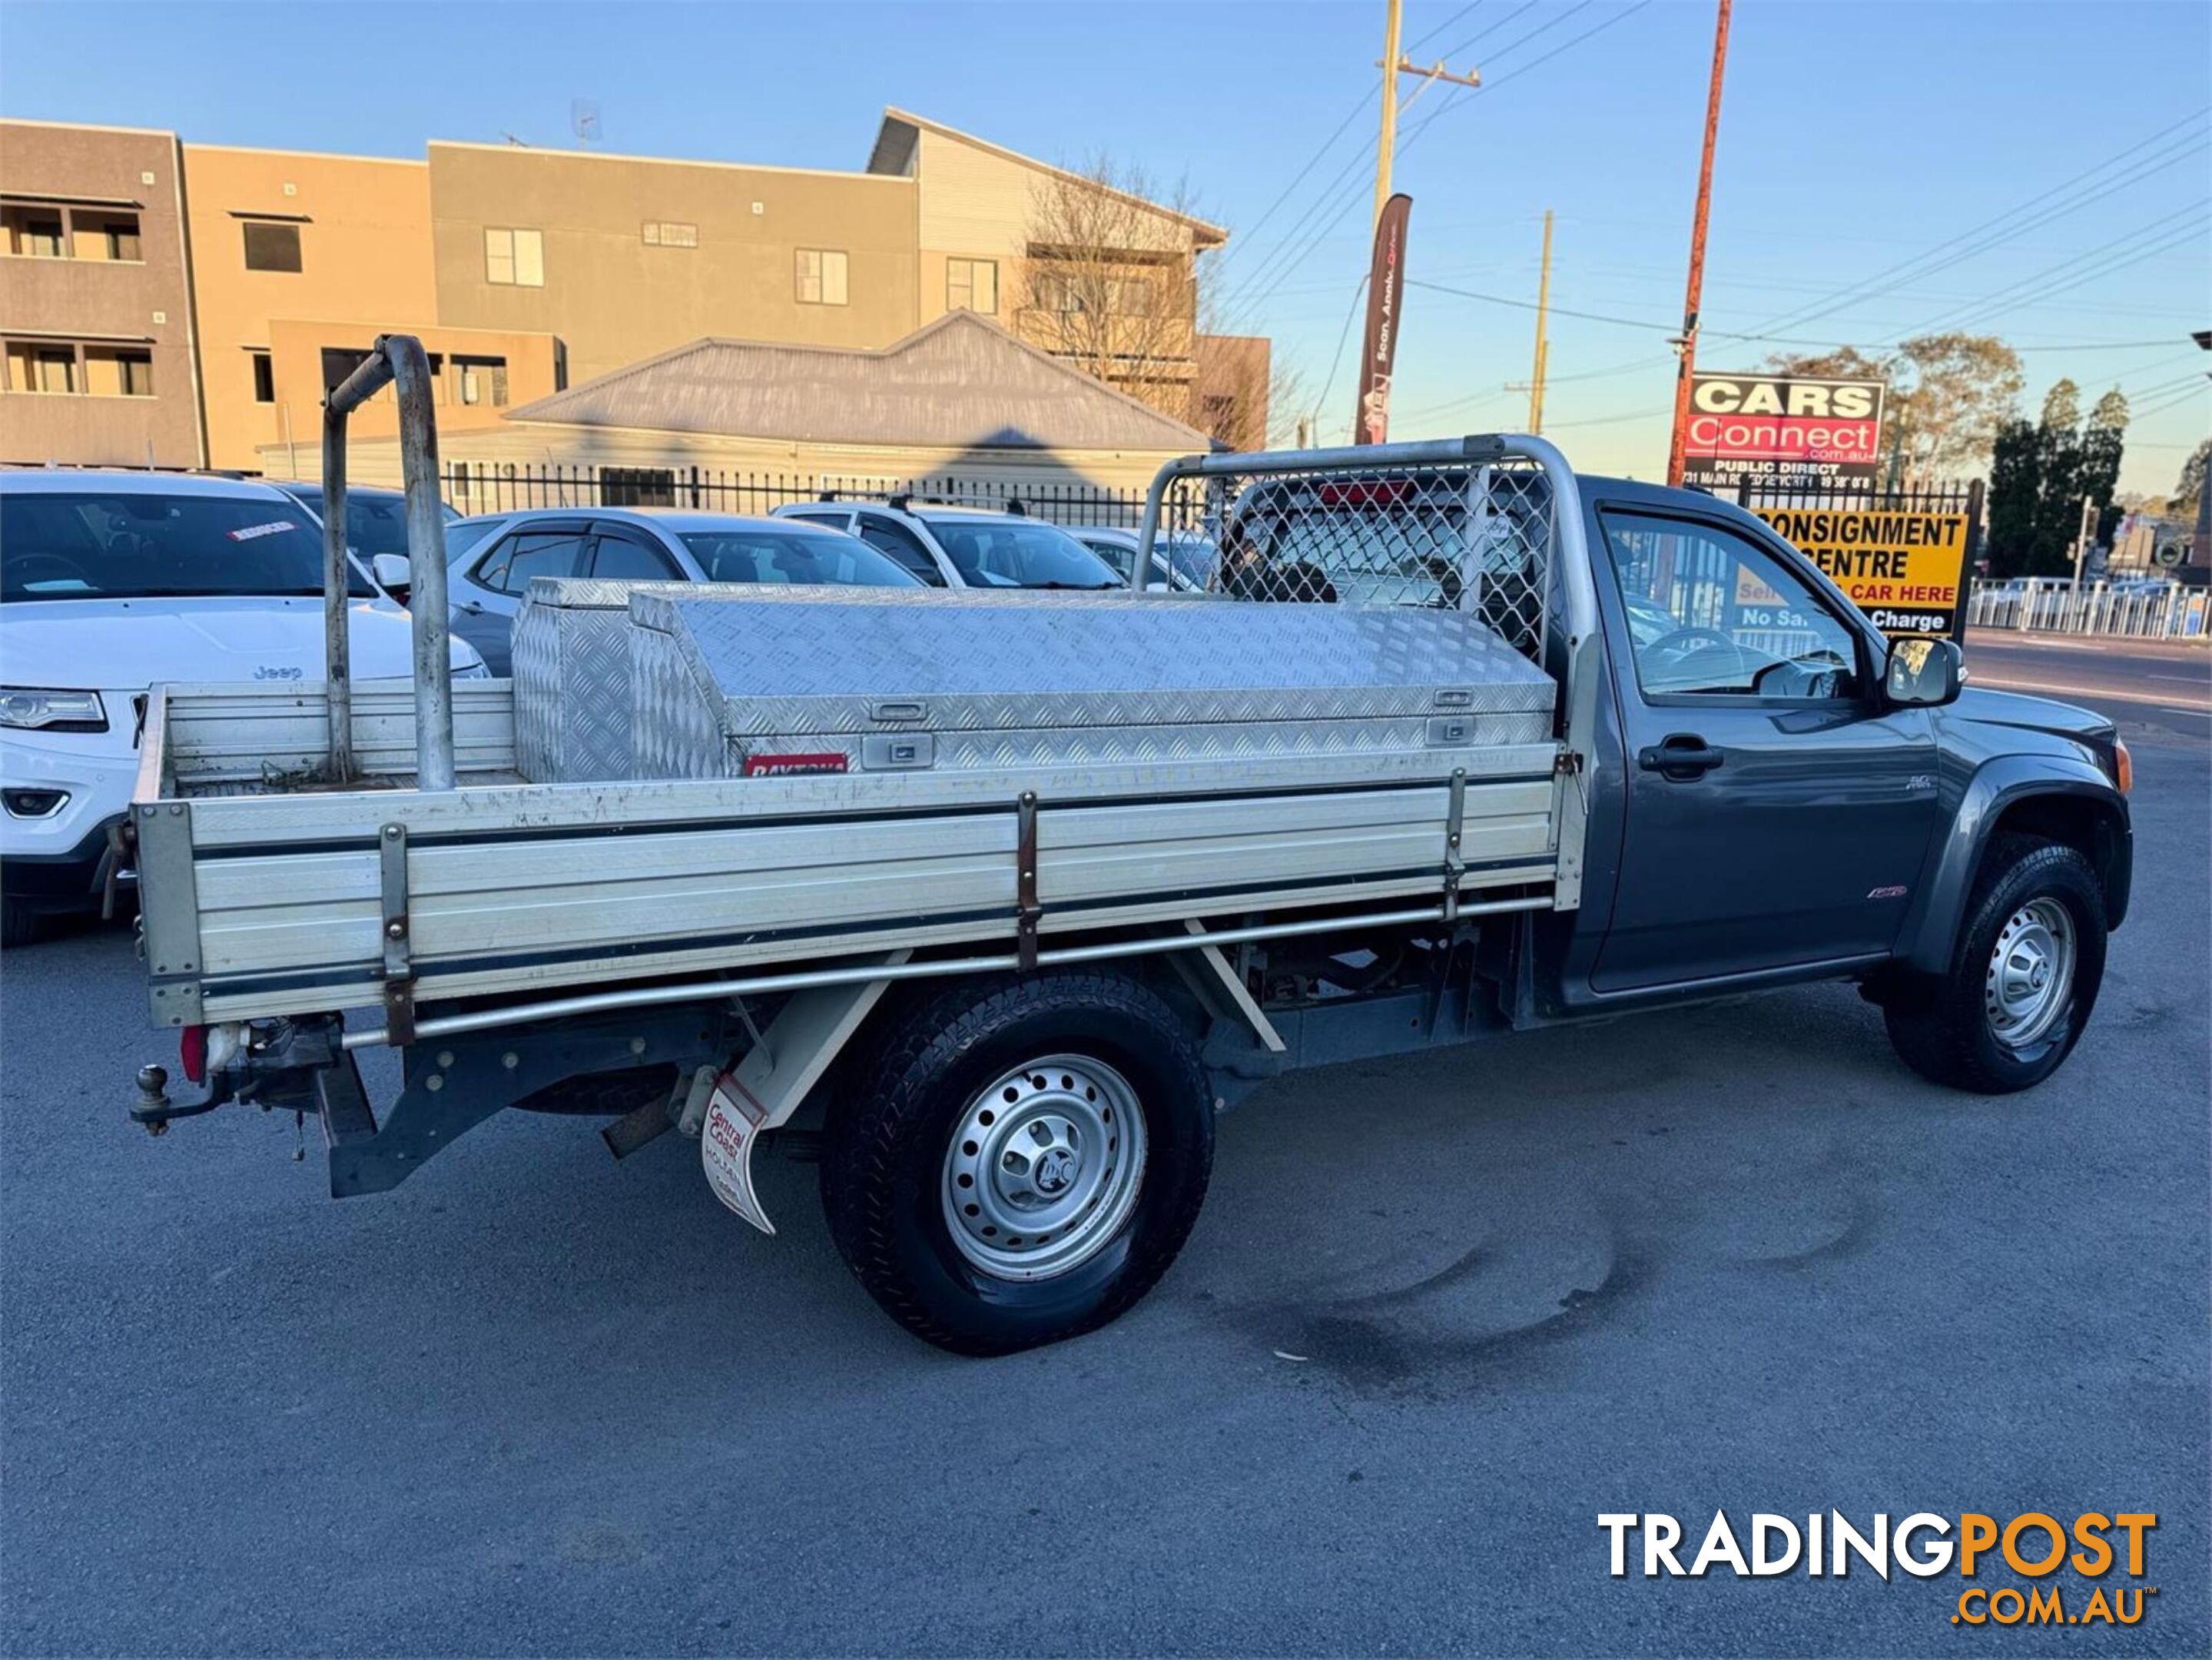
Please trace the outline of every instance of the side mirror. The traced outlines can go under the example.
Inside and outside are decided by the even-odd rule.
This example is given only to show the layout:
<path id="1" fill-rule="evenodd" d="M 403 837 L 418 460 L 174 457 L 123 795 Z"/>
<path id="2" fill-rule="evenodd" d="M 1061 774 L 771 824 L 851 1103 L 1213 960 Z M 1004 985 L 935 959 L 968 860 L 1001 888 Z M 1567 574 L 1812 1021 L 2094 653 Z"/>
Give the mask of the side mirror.
<path id="1" fill-rule="evenodd" d="M 1965 679 L 1962 652 L 1954 641 L 1936 638 L 1907 638 L 1893 642 L 1884 676 L 1885 701 L 1893 707 L 1940 706 L 1956 700 Z"/>
<path id="2" fill-rule="evenodd" d="M 374 555 L 370 562 L 372 574 L 379 585 L 402 604 L 405 604 L 411 587 L 411 571 L 408 556 L 398 553 L 385 552 Z"/>

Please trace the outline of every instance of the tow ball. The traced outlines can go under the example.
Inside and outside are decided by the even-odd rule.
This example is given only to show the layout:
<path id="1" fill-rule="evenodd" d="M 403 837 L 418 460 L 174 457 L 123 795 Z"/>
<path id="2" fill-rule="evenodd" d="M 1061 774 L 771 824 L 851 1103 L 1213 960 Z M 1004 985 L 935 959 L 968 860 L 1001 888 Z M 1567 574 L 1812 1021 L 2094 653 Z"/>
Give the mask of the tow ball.
<path id="1" fill-rule="evenodd" d="M 220 1098 L 213 1093 L 200 1102 L 179 1104 L 173 1102 L 167 1091 L 169 1074 L 164 1067 L 151 1064 L 141 1067 L 136 1073 L 137 1096 L 129 1110 L 129 1117 L 156 1137 L 163 1134 L 173 1120 L 205 1114 L 220 1104 Z"/>

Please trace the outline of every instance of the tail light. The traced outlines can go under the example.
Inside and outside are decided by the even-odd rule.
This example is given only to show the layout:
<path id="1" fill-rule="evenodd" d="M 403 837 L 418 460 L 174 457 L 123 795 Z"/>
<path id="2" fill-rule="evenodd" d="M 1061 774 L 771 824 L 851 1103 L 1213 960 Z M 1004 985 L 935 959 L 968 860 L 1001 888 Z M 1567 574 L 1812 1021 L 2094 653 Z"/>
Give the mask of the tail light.
<path id="1" fill-rule="evenodd" d="M 205 1085 L 207 1074 L 207 1051 L 208 1027 L 204 1025 L 192 1025 L 182 1029 L 179 1035 L 179 1051 L 180 1067 L 186 1079 L 195 1085 Z"/>

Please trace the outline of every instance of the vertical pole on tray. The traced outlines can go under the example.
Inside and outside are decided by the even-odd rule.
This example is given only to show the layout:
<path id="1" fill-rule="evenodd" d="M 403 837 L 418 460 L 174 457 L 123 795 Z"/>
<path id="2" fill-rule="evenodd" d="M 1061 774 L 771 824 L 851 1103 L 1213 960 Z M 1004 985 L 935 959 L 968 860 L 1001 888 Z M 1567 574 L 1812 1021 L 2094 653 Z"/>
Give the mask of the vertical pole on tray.
<path id="1" fill-rule="evenodd" d="M 349 587 L 347 543 L 345 410 L 326 404 L 324 413 L 322 477 L 325 489 L 324 535 L 325 548 L 324 600 L 325 641 L 325 695 L 328 727 L 326 767 L 330 782 L 341 785 L 349 781 L 354 774 L 350 714 L 349 606 Z"/>

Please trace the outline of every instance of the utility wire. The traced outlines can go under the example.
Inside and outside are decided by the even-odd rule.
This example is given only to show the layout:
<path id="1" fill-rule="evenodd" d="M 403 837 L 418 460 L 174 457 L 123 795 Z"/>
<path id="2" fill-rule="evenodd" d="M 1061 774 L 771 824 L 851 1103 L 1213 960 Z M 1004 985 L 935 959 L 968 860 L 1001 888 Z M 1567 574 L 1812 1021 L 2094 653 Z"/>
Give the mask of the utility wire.
<path id="1" fill-rule="evenodd" d="M 2212 108 L 2206 106 L 1999 214 L 1832 295 L 1826 302 L 1794 307 L 1757 326 L 1759 331 L 1796 327 L 1933 273 L 2001 243 L 2097 198 L 2104 185 L 2032 222 L 2006 228 L 2013 221 L 2184 130 L 2201 123 Z M 2169 165 L 2181 158 L 2177 155 L 2159 165 Z"/>
<path id="2" fill-rule="evenodd" d="M 1238 302 L 1248 309 L 1264 302 L 1358 205 L 1358 190 L 1343 188 L 1362 158 L 1357 158 L 1338 173 L 1300 222 L 1300 229 L 1334 202 L 1338 208 L 1293 253 L 1289 251 L 1298 229 L 1291 232 L 1271 260 L 1255 274 Z M 1652 0 L 1638 1 L 1524 64 L 1514 66 L 1486 84 L 1481 91 L 1492 91 L 1645 9 Z M 1437 119 L 1480 94 L 1468 92 L 1439 105 L 1410 127 L 1397 148 L 1402 156 Z M 1368 145 L 1364 154 L 1371 155 L 1374 146 Z"/>

